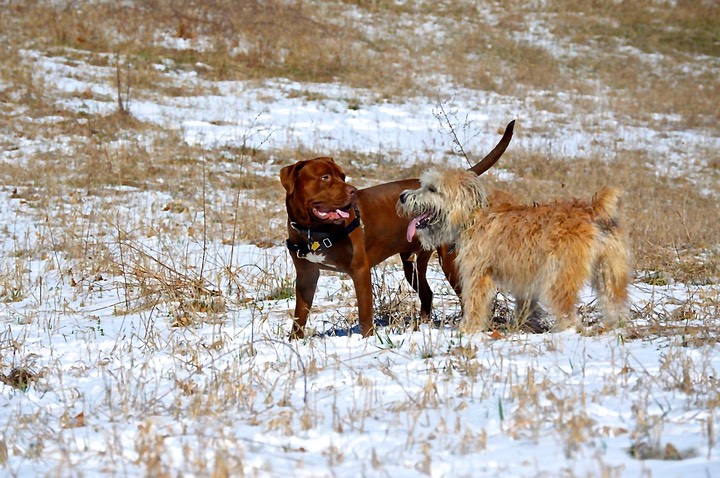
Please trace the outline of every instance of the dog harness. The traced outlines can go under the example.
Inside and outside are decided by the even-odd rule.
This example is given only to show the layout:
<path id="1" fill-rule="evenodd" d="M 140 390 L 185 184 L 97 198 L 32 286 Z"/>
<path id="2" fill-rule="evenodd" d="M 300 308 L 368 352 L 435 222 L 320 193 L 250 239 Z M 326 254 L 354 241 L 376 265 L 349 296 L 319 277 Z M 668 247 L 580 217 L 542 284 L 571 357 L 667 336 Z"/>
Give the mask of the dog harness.
<path id="1" fill-rule="evenodd" d="M 290 239 L 286 240 L 287 247 L 291 252 L 295 252 L 299 258 L 305 258 L 309 253 L 313 253 L 323 249 L 330 249 L 337 241 L 346 237 L 358 227 L 364 228 L 357 205 L 355 203 L 353 207 L 355 214 L 354 220 L 347 225 L 340 231 L 334 234 L 319 231 L 315 231 L 311 228 L 304 227 L 292 221 L 289 226 L 307 238 L 307 243 L 299 244 L 291 242 Z"/>

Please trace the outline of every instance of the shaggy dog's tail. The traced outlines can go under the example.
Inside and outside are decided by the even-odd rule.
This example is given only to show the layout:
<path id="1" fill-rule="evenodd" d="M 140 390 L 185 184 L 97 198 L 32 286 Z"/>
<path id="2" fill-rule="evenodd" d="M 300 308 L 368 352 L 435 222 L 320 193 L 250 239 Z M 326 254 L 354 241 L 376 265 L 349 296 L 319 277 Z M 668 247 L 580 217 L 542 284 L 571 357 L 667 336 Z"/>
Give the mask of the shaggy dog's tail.
<path id="1" fill-rule="evenodd" d="M 619 225 L 620 220 L 621 198 L 621 194 L 619 190 L 612 188 L 605 187 L 598 191 L 593 197 L 591 206 L 595 217 L 595 222 L 600 225 L 601 229 L 608 230 L 616 229 Z"/>
<path id="2" fill-rule="evenodd" d="M 601 245 L 596 258 L 593 270 L 592 284 L 598 295 L 605 312 L 605 321 L 610 326 L 621 325 L 628 316 L 627 306 L 628 296 L 628 286 L 632 276 L 631 265 L 631 252 L 626 242 L 625 234 L 620 220 L 621 210 L 621 194 L 618 190 L 611 188 L 603 188 L 596 193 L 592 200 L 591 207 L 595 216 L 594 221 L 601 231 Z"/>

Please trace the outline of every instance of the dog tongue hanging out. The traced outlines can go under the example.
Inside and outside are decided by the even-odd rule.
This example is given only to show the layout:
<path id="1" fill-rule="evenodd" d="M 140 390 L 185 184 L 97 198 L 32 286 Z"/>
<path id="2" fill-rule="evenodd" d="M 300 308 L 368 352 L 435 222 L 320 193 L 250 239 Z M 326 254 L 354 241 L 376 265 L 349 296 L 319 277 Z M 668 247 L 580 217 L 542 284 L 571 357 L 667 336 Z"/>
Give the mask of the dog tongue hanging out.
<path id="1" fill-rule="evenodd" d="M 421 229 L 428 226 L 427 225 L 431 216 L 430 212 L 425 212 L 412 219 L 409 224 L 407 229 L 407 233 L 406 237 L 408 242 L 412 242 L 412 241 L 415 236 L 417 229 Z"/>

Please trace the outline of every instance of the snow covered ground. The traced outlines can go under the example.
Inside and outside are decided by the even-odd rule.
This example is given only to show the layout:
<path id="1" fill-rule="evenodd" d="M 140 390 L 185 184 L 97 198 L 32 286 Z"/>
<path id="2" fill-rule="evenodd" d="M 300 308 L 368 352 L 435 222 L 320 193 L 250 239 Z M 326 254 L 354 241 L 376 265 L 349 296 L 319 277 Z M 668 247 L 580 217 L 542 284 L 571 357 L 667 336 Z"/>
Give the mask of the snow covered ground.
<path id="1" fill-rule="evenodd" d="M 67 210 L 90 253 L 113 257 L 116 273 L 81 274 L 71 269 L 76 259 L 54 251 L 53 211 L 39 209 L 5 186 L 0 194 L 0 274 L 3 278 L 0 317 L 4 325 L 0 352 L 7 381 L 13 369 L 32 371 L 27 389 L 0 383 L 0 474 L 11 476 L 211 476 L 419 476 L 720 476 L 720 449 L 717 445 L 720 351 L 713 336 L 652 333 L 653 327 L 718 330 L 720 292 L 716 286 L 635 283 L 632 287 L 633 330 L 595 334 L 560 333 L 460 336 L 454 326 L 422 324 L 418 331 L 382 326 L 370 340 L 341 330 L 354 311 L 354 292 L 347 276 L 323 274 L 311 322 L 320 335 L 305 341 L 287 342 L 295 298 L 282 295 L 295 276 L 285 248 L 239 244 L 177 231 L 202 228 L 202 217 L 178 214 L 163 207 L 174 199 L 165 193 L 127 189 L 111 199 L 91 195 L 51 207 Z M 444 159 L 453 144 L 438 129 L 435 98 L 416 99 L 401 103 L 369 102 L 351 110 L 347 102 L 370 94 L 342 86 L 276 81 L 217 83 L 211 96 L 139 98 L 129 103 L 132 116 L 181 133 L 185 142 L 205 147 L 246 146 L 269 149 L 300 145 L 316 150 L 384 152 L 404 163 Z M 576 124 L 563 121 L 563 113 L 540 112 L 517 98 L 458 89 L 451 106 L 476 135 L 466 139 L 473 151 L 487 151 L 499 138 L 497 131 L 513 118 L 527 130 L 536 122 L 563 122 L 562 127 L 540 136 L 516 134 L 511 148 L 538 149 L 573 157 L 620 147 L 624 141 L 654 152 L 665 170 L 685 174 L 702 160 L 695 152 L 720 149 L 720 138 L 681 130 L 658 131 L 641 124 L 625 124 L 596 98 L 598 115 L 586 115 Z M 89 90 L 113 97 L 99 77 L 113 72 L 27 51 L 60 109 L 93 113 L 113 112 L 115 102 L 80 99 L 66 93 Z M 438 314 L 457 315 L 459 305 L 436 267 L 431 273 Z M 397 291 L 406 301 L 414 301 L 393 262 L 380 271 L 386 291 Z M 21 166 L 27 153 L 48 146 L 30 142 L 0 153 L 0 162 Z M 178 86 L 202 81 L 190 75 L 177 76 Z M 263 174 L 276 177 L 280 167 L 269 161 Z M 322 93 L 323 99 L 304 99 L 306 92 Z M 592 307 L 592 295 L 586 291 L 583 303 Z"/>

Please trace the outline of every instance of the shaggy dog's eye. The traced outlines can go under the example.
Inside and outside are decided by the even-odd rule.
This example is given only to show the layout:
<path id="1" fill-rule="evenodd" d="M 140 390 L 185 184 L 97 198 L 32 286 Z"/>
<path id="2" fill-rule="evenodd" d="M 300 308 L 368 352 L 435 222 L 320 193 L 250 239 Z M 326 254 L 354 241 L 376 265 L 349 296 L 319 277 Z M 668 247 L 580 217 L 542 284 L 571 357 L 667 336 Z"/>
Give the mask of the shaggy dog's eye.
<path id="1" fill-rule="evenodd" d="M 437 191 L 435 187 L 433 186 L 429 186 L 428 189 L 428 191 L 432 193 L 436 193 Z"/>

